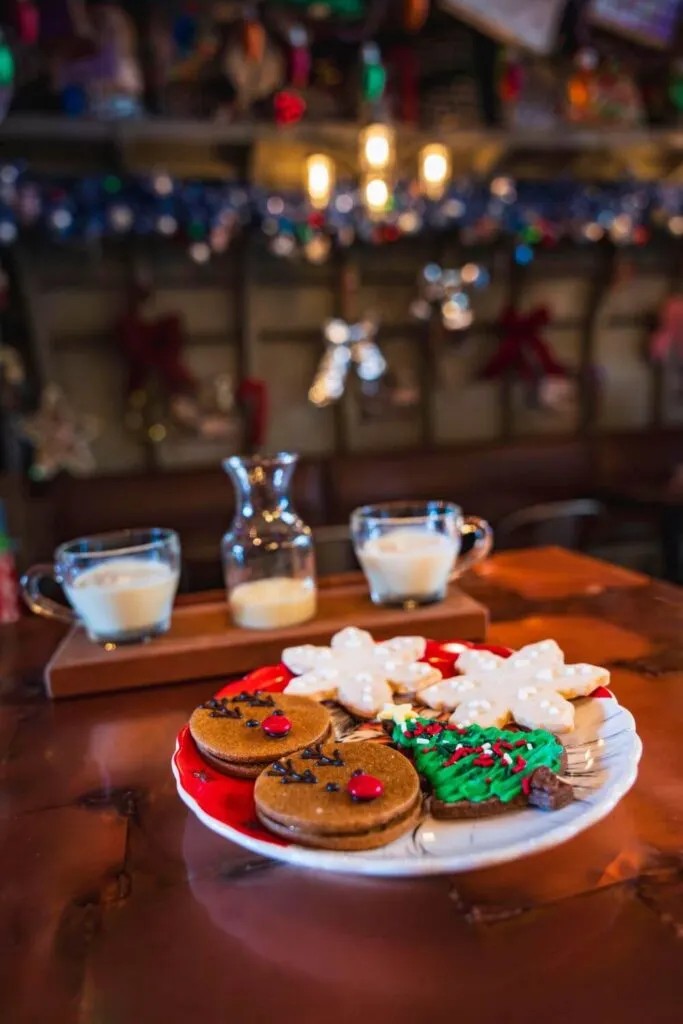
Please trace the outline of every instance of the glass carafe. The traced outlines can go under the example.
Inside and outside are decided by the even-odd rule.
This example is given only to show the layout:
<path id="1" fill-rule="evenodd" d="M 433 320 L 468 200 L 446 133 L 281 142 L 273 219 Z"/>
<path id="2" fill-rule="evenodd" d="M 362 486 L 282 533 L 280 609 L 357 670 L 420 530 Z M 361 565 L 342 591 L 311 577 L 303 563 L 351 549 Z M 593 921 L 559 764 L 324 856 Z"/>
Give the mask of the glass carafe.
<path id="1" fill-rule="evenodd" d="M 314 546 L 310 528 L 304 524 L 292 507 L 289 495 L 291 480 L 298 458 L 294 453 L 279 453 L 273 456 L 233 457 L 224 460 L 223 466 L 234 484 L 236 495 L 236 512 L 231 528 L 223 537 L 222 548 L 223 570 L 229 605 L 235 623 L 246 628 L 271 629 L 294 625 L 312 618 L 316 611 L 317 597 Z"/>

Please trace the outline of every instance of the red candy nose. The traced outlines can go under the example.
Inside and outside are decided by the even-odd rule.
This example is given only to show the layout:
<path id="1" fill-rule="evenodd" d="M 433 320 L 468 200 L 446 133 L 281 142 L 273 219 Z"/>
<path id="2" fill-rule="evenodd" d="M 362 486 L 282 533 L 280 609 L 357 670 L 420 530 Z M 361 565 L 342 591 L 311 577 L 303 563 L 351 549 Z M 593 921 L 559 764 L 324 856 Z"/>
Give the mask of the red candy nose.
<path id="1" fill-rule="evenodd" d="M 292 727 L 291 721 L 283 715 L 274 715 L 267 716 L 261 723 L 261 728 L 271 737 L 275 738 L 282 737 L 288 734 Z"/>
<path id="2" fill-rule="evenodd" d="M 384 787 L 380 780 L 368 774 L 361 774 L 352 776 L 347 785 L 347 790 L 353 800 L 360 801 L 371 801 L 383 795 Z"/>

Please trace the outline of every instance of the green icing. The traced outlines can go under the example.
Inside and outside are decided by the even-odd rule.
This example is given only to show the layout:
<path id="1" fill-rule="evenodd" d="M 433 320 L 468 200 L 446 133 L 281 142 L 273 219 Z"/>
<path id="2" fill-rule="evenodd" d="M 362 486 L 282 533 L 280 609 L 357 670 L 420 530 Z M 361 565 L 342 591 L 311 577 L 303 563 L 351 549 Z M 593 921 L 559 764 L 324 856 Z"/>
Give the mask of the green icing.
<path id="1" fill-rule="evenodd" d="M 523 779 L 544 765 L 557 773 L 561 770 L 563 747 L 550 732 L 541 729 L 524 732 L 479 727 L 475 725 L 460 731 L 445 728 L 436 735 L 410 735 L 417 725 L 426 728 L 434 724 L 433 720 L 417 718 L 409 720 L 405 725 L 395 724 L 392 738 L 397 745 L 411 752 L 417 769 L 431 784 L 436 798 L 447 803 L 464 800 L 475 803 L 494 797 L 507 804 L 523 791 Z M 447 763 L 459 746 L 480 748 L 486 743 L 493 745 L 498 742 L 510 743 L 514 749 L 506 751 L 512 760 L 511 764 L 492 753 L 493 764 L 484 766 L 473 763 L 483 754 L 480 750 L 470 753 L 451 764 Z M 513 772 L 519 755 L 527 762 L 521 770 Z M 524 746 L 514 746 L 523 740 Z"/>

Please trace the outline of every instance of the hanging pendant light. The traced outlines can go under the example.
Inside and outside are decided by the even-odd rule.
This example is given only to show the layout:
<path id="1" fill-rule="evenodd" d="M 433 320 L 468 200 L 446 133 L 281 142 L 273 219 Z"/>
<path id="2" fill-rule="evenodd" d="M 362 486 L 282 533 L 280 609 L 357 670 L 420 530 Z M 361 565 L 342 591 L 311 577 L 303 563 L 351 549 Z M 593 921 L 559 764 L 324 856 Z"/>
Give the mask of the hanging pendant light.
<path id="1" fill-rule="evenodd" d="M 422 147 L 419 154 L 419 178 L 421 191 L 429 199 L 438 200 L 443 195 L 451 177 L 451 154 L 447 147 L 439 143 L 433 143 Z"/>
<path id="2" fill-rule="evenodd" d="M 328 206 L 334 190 L 336 177 L 334 161 L 328 156 L 319 153 L 308 156 L 305 166 L 305 186 L 311 205 L 316 209 L 323 209 Z"/>

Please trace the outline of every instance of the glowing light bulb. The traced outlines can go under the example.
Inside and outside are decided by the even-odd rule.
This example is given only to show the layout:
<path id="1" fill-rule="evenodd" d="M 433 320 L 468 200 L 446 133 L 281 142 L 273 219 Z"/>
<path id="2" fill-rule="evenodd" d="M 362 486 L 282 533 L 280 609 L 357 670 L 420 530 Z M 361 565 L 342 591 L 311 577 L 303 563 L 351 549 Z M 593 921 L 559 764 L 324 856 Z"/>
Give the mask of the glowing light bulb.
<path id="1" fill-rule="evenodd" d="M 449 150 L 443 145 L 436 143 L 422 147 L 419 157 L 419 170 L 421 189 L 429 198 L 438 199 L 443 193 L 451 175 L 451 160 Z"/>
<path id="2" fill-rule="evenodd" d="M 389 200 L 389 189 L 387 183 L 383 178 L 377 177 L 369 177 L 365 183 L 363 191 L 365 203 L 368 210 L 371 214 L 379 214 L 385 211 Z"/>
<path id="3" fill-rule="evenodd" d="M 372 124 L 362 131 L 360 137 L 360 162 L 365 171 L 383 171 L 392 167 L 395 159 L 395 132 L 390 126 L 383 124 Z"/>
<path id="4" fill-rule="evenodd" d="M 335 167 L 332 159 L 324 154 L 315 154 L 307 158 L 305 170 L 305 180 L 307 192 L 312 206 L 317 209 L 324 209 L 329 204 L 335 184 Z"/>

